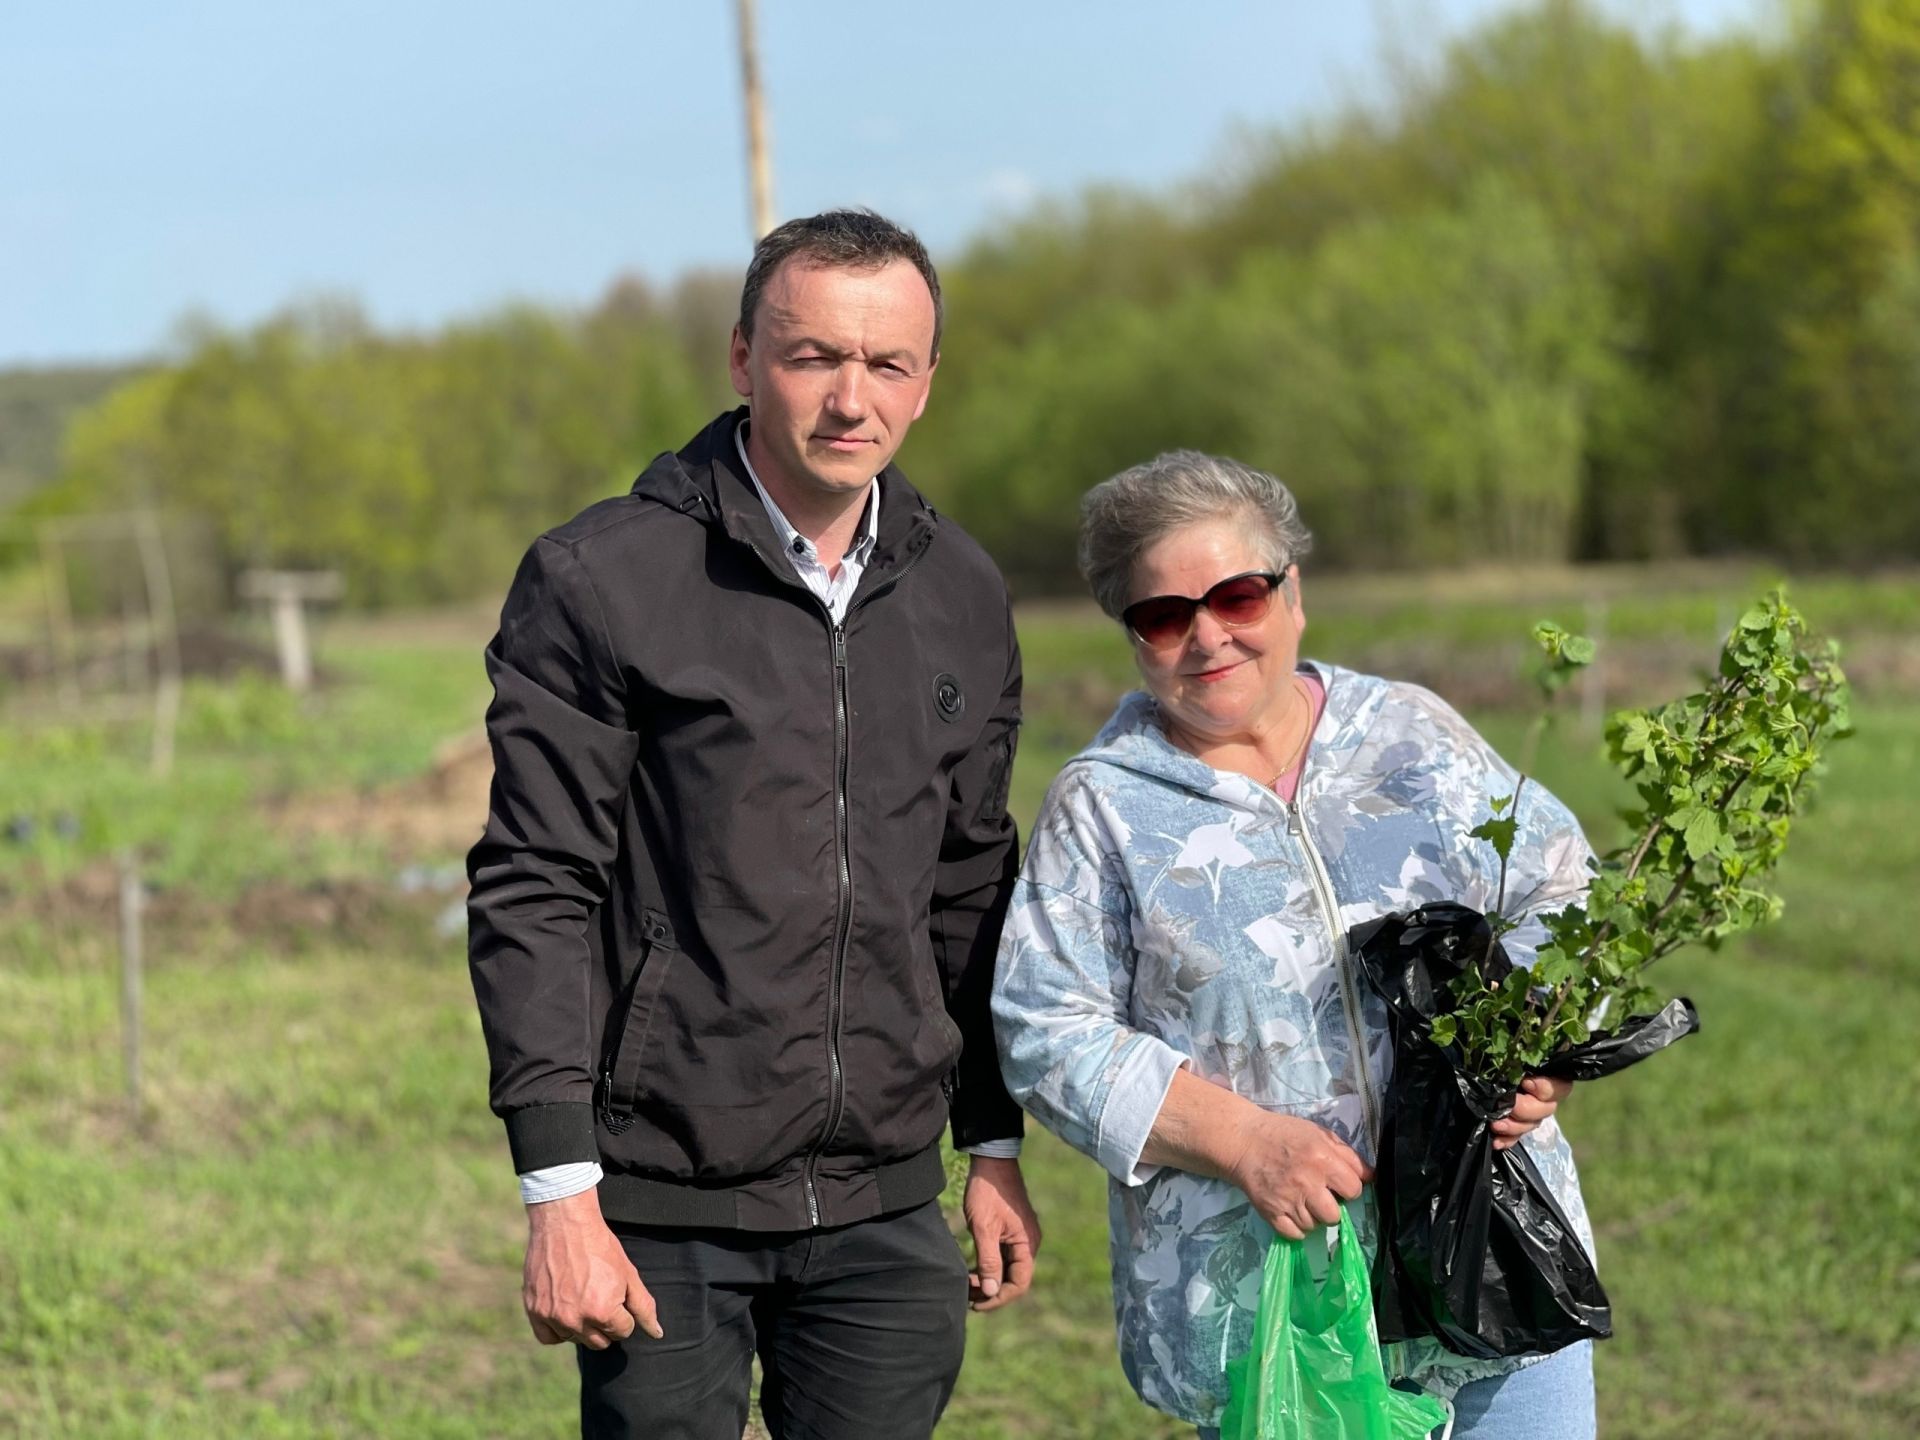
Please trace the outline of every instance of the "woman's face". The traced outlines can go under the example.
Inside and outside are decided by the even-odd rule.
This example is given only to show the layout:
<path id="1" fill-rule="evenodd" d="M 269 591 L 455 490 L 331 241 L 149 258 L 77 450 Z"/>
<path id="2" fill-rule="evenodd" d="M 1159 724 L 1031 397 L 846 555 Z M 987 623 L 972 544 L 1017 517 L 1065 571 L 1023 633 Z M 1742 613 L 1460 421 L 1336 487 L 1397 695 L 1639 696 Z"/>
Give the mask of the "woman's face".
<path id="1" fill-rule="evenodd" d="M 1131 636 L 1136 659 L 1145 684 L 1169 722 L 1189 740 L 1203 744 L 1256 741 L 1274 726 L 1289 724 L 1297 706 L 1292 679 L 1304 624 L 1296 571 L 1291 584 L 1276 590 L 1265 616 L 1250 625 L 1228 628 L 1206 607 L 1196 609 L 1192 626 L 1184 638 L 1156 647 Z M 1238 516 L 1195 522 L 1166 534 L 1144 551 L 1135 565 L 1128 603 L 1169 593 L 1198 599 L 1224 578 L 1271 569 L 1272 559 L 1253 542 L 1249 523 Z"/>

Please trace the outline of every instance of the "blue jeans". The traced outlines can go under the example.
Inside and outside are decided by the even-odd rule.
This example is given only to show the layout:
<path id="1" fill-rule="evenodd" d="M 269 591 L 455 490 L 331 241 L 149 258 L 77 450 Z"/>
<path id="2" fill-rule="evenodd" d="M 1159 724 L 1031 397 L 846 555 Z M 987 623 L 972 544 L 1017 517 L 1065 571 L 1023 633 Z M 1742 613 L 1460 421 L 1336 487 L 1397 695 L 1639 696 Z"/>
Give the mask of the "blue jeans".
<path id="1" fill-rule="evenodd" d="M 1537 1364 L 1501 1377 L 1474 1382 L 1462 1388 L 1454 1400 L 1455 1420 L 1450 1440 L 1595 1440 L 1596 1425 L 1591 1341 L 1570 1346 Z M 1219 1440 L 1218 1429 L 1200 1429 L 1199 1440 Z"/>
<path id="2" fill-rule="evenodd" d="M 1541 1363 L 1502 1377 L 1474 1382 L 1462 1388 L 1454 1400 L 1456 1418 L 1451 1440 L 1594 1440 L 1596 1432 L 1595 1402 L 1592 1374 L 1592 1341 L 1567 1347 Z"/>

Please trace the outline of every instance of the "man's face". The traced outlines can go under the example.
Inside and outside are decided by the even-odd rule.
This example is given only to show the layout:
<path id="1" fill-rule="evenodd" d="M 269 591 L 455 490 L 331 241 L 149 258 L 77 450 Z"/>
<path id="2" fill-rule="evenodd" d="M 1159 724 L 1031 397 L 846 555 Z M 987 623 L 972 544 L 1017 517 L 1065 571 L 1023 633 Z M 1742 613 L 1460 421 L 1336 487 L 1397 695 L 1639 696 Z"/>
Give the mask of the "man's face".
<path id="1" fill-rule="evenodd" d="M 759 301 L 751 343 L 735 328 L 729 354 L 734 389 L 751 403 L 749 452 L 762 481 L 800 501 L 860 492 L 890 462 L 925 406 L 936 359 L 931 353 L 935 319 L 934 304 L 926 282 L 911 263 L 898 259 L 876 270 L 823 266 L 796 258 L 775 271 Z"/>

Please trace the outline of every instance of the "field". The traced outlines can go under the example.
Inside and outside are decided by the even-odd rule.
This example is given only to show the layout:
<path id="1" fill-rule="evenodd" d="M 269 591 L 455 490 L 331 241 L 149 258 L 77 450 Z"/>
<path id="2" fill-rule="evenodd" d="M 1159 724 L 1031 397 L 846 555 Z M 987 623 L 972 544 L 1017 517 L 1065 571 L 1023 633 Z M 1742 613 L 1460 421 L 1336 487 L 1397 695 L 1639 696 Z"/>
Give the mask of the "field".
<path id="1" fill-rule="evenodd" d="M 455 916 L 459 838 L 477 819 L 473 752 L 455 743 L 485 703 L 477 656 L 484 616 L 340 625 L 322 640 L 333 683 L 299 703 L 261 679 L 190 688 L 174 778 L 146 780 L 137 736 L 107 728 L 0 726 L 0 1223 L 0 1435 L 64 1437 L 562 1436 L 573 1432 L 571 1356 L 533 1345 L 516 1305 L 522 1222 L 498 1123 L 484 1109 L 484 1060 Z M 1577 1094 L 1568 1107 L 1619 1329 L 1598 1357 L 1603 1433 L 1611 1437 L 1896 1437 L 1920 1427 L 1920 907 L 1920 697 L 1905 670 L 1920 585 L 1901 579 L 1803 583 L 1798 598 L 1867 660 L 1858 724 L 1788 858 L 1786 921 L 1721 953 L 1677 956 L 1663 981 L 1700 1003 L 1704 1033 L 1658 1061 Z M 1112 1440 L 1189 1434 L 1134 1401 L 1113 1357 L 1101 1173 L 1041 1135 L 1029 1141 L 1029 1175 L 1048 1232 L 1036 1292 L 1014 1310 L 973 1320 L 968 1365 L 942 1435 Z M 1413 585 L 1328 586 L 1306 648 L 1324 658 L 1411 669 L 1470 702 L 1491 736 L 1511 748 L 1522 726 L 1497 705 L 1510 687 L 1510 641 L 1541 606 L 1498 586 L 1440 597 Z M 1126 651 L 1105 622 L 1070 609 L 1032 609 L 1022 617 L 1032 698 L 1014 797 L 1030 816 L 1058 762 L 1084 739 L 1126 677 Z M 1730 589 L 1723 574 L 1651 588 L 1622 571 L 1536 587 L 1572 625 L 1600 609 L 1620 657 L 1606 699 L 1625 703 L 1704 659 Z M 121 1077 L 112 856 L 134 851 L 150 884 L 143 1107 L 130 1111 Z M 1576 722 L 1542 754 L 1542 774 L 1608 840 L 1611 779 Z"/>

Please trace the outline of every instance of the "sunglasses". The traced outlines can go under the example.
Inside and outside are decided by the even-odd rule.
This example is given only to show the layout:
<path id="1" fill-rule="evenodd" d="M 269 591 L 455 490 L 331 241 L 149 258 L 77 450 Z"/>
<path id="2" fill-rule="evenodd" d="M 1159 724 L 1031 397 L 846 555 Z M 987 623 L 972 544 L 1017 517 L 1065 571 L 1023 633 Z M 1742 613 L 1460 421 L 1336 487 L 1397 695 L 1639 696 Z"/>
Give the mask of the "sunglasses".
<path id="1" fill-rule="evenodd" d="M 1204 606 L 1223 627 L 1240 628 L 1256 624 L 1268 614 L 1275 591 L 1282 581 L 1282 574 L 1262 571 L 1234 575 L 1219 581 L 1198 598 L 1176 595 L 1153 596 L 1134 602 L 1122 611 L 1121 620 L 1138 640 L 1151 648 L 1166 648 L 1184 641 L 1191 631 L 1197 611 Z"/>

